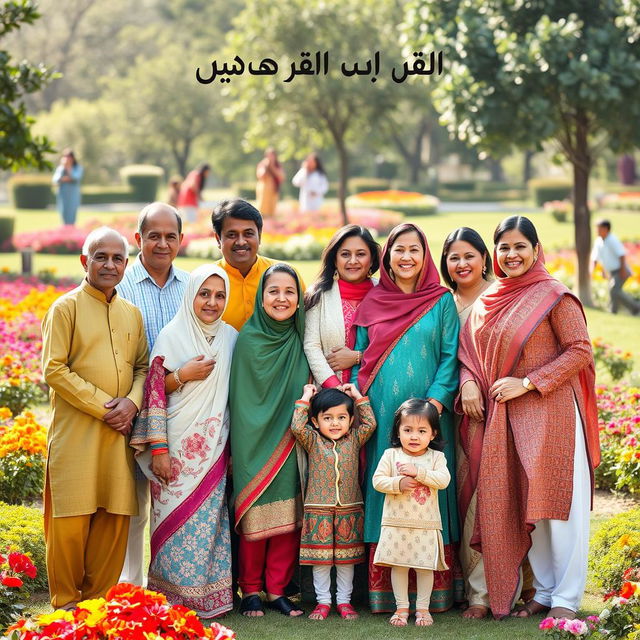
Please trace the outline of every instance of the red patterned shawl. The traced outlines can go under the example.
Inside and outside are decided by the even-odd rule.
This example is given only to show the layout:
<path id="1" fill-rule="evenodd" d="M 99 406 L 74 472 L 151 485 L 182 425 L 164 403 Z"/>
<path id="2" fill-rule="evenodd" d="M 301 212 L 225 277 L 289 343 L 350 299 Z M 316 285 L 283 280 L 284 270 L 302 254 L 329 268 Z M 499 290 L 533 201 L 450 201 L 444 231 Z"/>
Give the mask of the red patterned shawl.
<path id="1" fill-rule="evenodd" d="M 508 403 L 498 404 L 489 397 L 489 390 L 494 381 L 511 374 L 529 337 L 565 294 L 572 296 L 568 289 L 549 274 L 544 267 L 544 256 L 541 248 L 538 260 L 528 272 L 517 278 L 506 278 L 494 259 L 497 280 L 480 299 L 464 327 L 460 339 L 459 359 L 468 372 L 461 372 L 461 384 L 470 378 L 476 381 L 484 398 L 485 422 L 480 423 L 464 419 L 460 432 L 461 444 L 469 460 L 469 466 L 460 491 L 460 505 L 463 516 L 477 486 L 478 504 L 472 545 L 483 553 L 491 609 L 496 617 L 508 615 L 518 582 L 518 569 L 530 546 L 530 532 L 534 525 L 526 521 L 527 479 L 516 455 L 508 417 Z M 586 414 L 583 418 L 590 461 L 593 468 L 599 463 L 599 451 L 595 397 L 595 371 L 592 365 L 579 374 Z M 482 493 L 490 487 L 500 487 L 497 501 L 493 490 L 491 504 L 482 501 Z M 483 449 L 492 450 L 490 469 L 483 465 Z M 532 428 L 530 437 L 535 438 L 539 431 Z"/>

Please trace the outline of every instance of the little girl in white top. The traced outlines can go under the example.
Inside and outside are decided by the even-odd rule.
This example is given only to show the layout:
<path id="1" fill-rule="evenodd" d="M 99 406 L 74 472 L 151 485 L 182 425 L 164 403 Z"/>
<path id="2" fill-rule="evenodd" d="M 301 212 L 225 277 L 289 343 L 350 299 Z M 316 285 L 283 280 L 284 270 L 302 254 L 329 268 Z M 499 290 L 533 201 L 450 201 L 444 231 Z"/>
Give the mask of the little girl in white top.
<path id="1" fill-rule="evenodd" d="M 444 557 L 444 545 L 441 532 L 442 526 L 437 493 L 448 486 L 450 478 L 444 454 L 437 449 L 442 447 L 439 437 L 439 415 L 436 408 L 425 399 L 411 398 L 401 405 L 395 413 L 391 438 L 391 448 L 385 451 L 373 476 L 373 487 L 386 495 L 383 509 L 381 534 L 374 558 L 374 564 L 391 567 L 391 580 L 397 609 L 389 621 L 393 626 L 406 626 L 409 615 L 408 576 L 410 567 L 415 570 L 417 580 L 416 625 L 425 627 L 434 623 L 429 610 L 435 570 L 448 570 Z"/>

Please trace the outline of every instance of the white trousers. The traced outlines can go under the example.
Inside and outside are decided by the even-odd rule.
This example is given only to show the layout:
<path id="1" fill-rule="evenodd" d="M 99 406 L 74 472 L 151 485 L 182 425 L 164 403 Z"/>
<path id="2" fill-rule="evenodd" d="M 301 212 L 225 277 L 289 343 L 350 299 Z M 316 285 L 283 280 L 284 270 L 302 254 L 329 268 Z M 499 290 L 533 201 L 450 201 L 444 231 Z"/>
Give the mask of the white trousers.
<path id="1" fill-rule="evenodd" d="M 350 603 L 353 588 L 354 568 L 353 564 L 344 565 L 335 565 L 336 571 L 336 604 L 346 604 Z M 317 603 L 322 604 L 331 605 L 331 565 L 313 565 L 313 582 L 316 595 Z"/>
<path id="2" fill-rule="evenodd" d="M 125 582 L 140 586 L 145 586 L 145 577 L 143 572 L 144 556 L 144 542 L 145 532 L 149 523 L 149 517 L 151 504 L 149 482 L 136 464 L 136 489 L 138 504 L 138 516 L 131 516 L 130 521 L 126 555 L 119 582 Z"/>
<path id="3" fill-rule="evenodd" d="M 528 555 L 534 576 L 533 585 L 536 590 L 535 601 L 547 607 L 563 607 L 577 612 L 584 593 L 587 574 L 591 495 L 591 481 L 581 418 L 574 400 L 576 418 L 573 481 L 573 495 L 568 521 L 544 519 L 537 522 L 531 535 L 532 545 Z"/>

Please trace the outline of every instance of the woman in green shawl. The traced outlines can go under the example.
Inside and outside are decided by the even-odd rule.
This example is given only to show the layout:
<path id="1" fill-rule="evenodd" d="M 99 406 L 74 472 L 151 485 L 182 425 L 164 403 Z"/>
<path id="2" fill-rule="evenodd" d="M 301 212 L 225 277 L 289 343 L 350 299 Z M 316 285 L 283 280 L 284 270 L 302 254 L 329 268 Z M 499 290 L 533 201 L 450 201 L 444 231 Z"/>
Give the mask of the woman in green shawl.
<path id="1" fill-rule="evenodd" d="M 253 314 L 241 330 L 236 343 L 231 370 L 229 399 L 235 518 L 235 527 L 239 535 L 239 584 L 243 594 L 241 613 L 251 616 L 261 616 L 264 612 L 259 593 L 264 589 L 267 594 L 267 606 L 287 615 L 296 616 L 304 613 L 283 594 L 292 577 L 298 555 L 302 517 L 301 489 L 293 435 L 289 429 L 295 402 L 309 377 L 309 367 L 303 351 L 304 325 L 304 310 L 298 277 L 290 266 L 279 263 L 270 267 L 264 274 L 259 285 Z"/>

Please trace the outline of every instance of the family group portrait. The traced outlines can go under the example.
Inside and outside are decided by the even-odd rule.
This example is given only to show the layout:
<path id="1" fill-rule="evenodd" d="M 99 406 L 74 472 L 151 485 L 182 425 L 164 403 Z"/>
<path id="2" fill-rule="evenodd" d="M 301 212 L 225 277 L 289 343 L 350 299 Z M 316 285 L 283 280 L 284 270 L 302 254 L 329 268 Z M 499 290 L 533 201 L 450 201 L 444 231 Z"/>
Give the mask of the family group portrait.
<path id="1" fill-rule="evenodd" d="M 354 0 L 151 0 L 133 5 L 126 0 L 4 0 L 0 5 L 0 640 L 226 640 L 335 637 L 521 640 L 640 639 L 640 1 Z"/>

